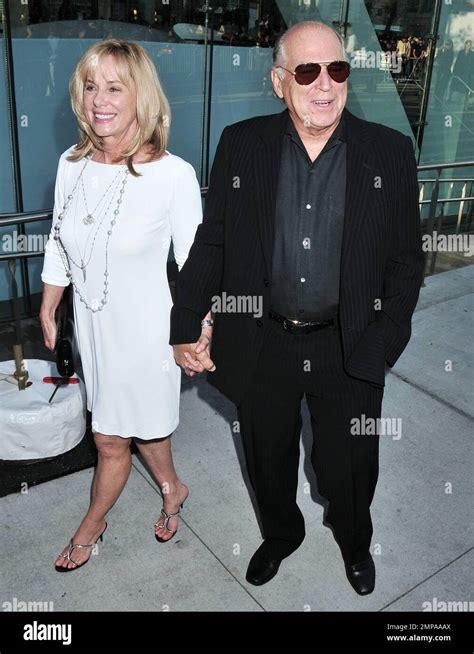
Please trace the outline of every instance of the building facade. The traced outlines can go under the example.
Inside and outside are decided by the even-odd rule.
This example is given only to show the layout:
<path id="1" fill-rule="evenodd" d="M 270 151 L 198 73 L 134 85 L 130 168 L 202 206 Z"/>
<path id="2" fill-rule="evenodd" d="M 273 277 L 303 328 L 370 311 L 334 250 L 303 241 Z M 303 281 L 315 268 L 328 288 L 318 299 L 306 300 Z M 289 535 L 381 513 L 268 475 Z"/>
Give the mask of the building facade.
<path id="1" fill-rule="evenodd" d="M 289 26 L 305 20 L 321 20 L 343 33 L 351 63 L 348 109 L 362 118 L 386 124 L 412 137 L 420 164 L 469 161 L 474 154 L 474 0 L 261 0 L 216 0 L 211 4 L 190 0 L 13 0 L 2 2 L 0 88 L 0 240 L 4 251 L 13 227 L 1 227 L 1 215 L 52 209 L 55 176 L 59 155 L 78 139 L 75 118 L 70 107 L 68 81 L 80 56 L 94 41 L 112 36 L 137 41 L 147 49 L 157 68 L 171 105 L 172 117 L 169 150 L 191 162 L 203 187 L 207 185 L 216 145 L 224 126 L 248 117 L 281 111 L 282 105 L 272 92 L 271 80 L 272 48 L 278 35 Z M 33 295 L 41 293 L 41 256 L 27 260 L 17 271 L 19 286 Z M 9 300 L 10 289 L 7 261 L 0 261 L 0 307 Z M 50 222 L 26 224 L 25 234 L 48 235 Z M 450 193 L 458 192 L 453 184 Z"/>

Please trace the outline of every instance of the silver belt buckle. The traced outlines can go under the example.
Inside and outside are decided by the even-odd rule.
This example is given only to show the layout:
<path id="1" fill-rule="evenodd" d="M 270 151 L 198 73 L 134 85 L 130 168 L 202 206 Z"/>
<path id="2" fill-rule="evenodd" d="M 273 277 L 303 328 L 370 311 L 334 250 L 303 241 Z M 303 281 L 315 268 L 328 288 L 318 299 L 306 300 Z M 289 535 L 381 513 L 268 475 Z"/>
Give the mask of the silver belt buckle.
<path id="1" fill-rule="evenodd" d="M 298 321 L 293 321 L 287 318 L 284 318 L 283 325 L 284 329 L 291 332 L 293 327 L 293 330 L 296 330 L 298 326 Z"/>

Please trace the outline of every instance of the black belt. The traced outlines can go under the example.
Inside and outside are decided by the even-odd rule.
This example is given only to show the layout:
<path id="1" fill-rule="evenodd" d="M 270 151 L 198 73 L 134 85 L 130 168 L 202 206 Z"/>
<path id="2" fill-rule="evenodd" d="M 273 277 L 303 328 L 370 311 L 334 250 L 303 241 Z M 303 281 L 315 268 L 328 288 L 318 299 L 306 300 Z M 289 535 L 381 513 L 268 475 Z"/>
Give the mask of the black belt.
<path id="1" fill-rule="evenodd" d="M 272 319 L 282 324 L 284 329 L 292 333 L 308 333 L 336 325 L 336 317 L 323 321 L 316 322 L 310 321 L 298 321 L 287 318 L 277 313 L 270 311 L 268 316 Z"/>

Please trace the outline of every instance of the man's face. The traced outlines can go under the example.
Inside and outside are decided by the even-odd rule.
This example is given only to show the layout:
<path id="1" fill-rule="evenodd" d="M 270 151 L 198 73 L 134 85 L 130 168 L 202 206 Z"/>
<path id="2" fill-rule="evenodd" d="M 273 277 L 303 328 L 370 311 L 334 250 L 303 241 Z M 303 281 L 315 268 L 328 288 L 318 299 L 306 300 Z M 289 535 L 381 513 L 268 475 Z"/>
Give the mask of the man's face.
<path id="1" fill-rule="evenodd" d="M 465 52 L 467 53 L 471 50 L 472 46 L 472 41 L 466 41 L 465 44 Z"/>
<path id="2" fill-rule="evenodd" d="M 275 92 L 279 98 L 283 98 L 295 124 L 302 123 L 309 132 L 331 131 L 338 123 L 347 100 L 347 80 L 341 83 L 336 82 L 329 76 L 326 66 L 322 66 L 319 76 L 310 85 L 301 85 L 296 82 L 295 77 L 291 73 L 285 72 L 285 77 L 281 80 L 278 75 L 279 70 L 272 68 L 272 79 Z M 292 71 L 300 64 L 339 61 L 343 59 L 340 43 L 332 31 L 306 28 L 296 31 L 290 35 L 285 44 L 287 60 L 283 65 L 287 70 Z"/>

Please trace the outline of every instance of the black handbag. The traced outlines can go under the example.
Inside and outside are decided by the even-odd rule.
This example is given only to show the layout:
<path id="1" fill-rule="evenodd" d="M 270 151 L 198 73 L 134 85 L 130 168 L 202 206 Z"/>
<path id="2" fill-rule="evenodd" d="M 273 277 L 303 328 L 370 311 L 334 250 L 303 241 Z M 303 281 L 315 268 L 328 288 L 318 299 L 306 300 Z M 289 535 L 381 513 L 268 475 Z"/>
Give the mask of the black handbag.
<path id="1" fill-rule="evenodd" d="M 75 339 L 73 315 L 72 298 L 69 286 L 65 288 L 62 298 L 58 306 L 56 313 L 57 334 L 56 343 L 54 351 L 56 356 L 56 365 L 60 376 L 65 377 L 69 377 L 73 376 L 76 370 L 77 348 Z"/>

